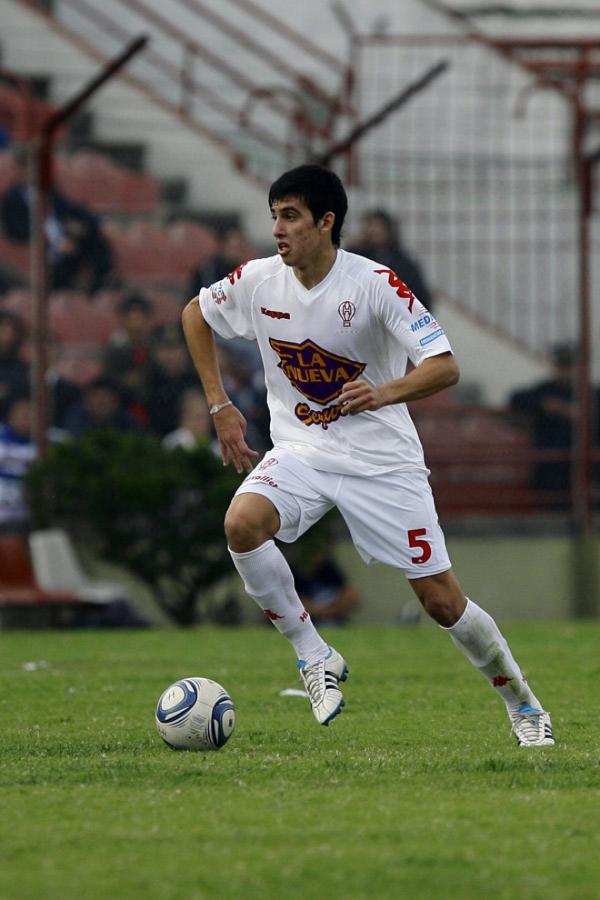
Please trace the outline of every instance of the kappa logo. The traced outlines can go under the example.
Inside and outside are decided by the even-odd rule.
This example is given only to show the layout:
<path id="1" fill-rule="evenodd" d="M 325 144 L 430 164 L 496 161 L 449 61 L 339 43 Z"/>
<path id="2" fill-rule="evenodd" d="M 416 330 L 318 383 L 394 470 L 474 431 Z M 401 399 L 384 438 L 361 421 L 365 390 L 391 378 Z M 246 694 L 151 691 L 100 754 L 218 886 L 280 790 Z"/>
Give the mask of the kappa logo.
<path id="1" fill-rule="evenodd" d="M 247 264 L 247 262 L 244 262 L 229 273 L 225 276 L 232 286 L 235 284 L 236 280 L 239 281 L 242 276 L 243 269 Z"/>
<path id="2" fill-rule="evenodd" d="M 268 609 L 264 609 L 264 613 L 270 621 L 274 621 L 279 620 L 284 618 L 284 616 L 280 615 L 272 610 L 267 608 Z"/>
<path id="3" fill-rule="evenodd" d="M 373 271 L 377 274 L 383 274 L 388 276 L 388 282 L 390 286 L 397 289 L 396 292 L 399 298 L 408 300 L 408 310 L 411 314 L 416 297 L 408 287 L 392 269 L 379 269 Z"/>
<path id="4" fill-rule="evenodd" d="M 290 319 L 290 313 L 275 310 L 271 310 L 261 306 L 261 313 L 266 316 L 270 317 L 274 319 Z"/>
<path id="5" fill-rule="evenodd" d="M 343 357 L 326 350 L 309 339 L 299 343 L 276 340 L 272 338 L 268 341 L 280 359 L 278 366 L 296 389 L 310 401 L 325 405 L 340 395 L 344 384 L 356 380 L 366 368 L 366 364 Z"/>

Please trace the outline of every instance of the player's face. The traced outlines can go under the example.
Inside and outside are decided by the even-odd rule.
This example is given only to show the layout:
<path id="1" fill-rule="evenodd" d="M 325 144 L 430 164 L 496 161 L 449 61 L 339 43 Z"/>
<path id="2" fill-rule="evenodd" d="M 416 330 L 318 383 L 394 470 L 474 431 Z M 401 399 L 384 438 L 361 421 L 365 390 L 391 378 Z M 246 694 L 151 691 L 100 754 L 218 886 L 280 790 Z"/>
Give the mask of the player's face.
<path id="1" fill-rule="evenodd" d="M 324 249 L 331 248 L 330 233 L 330 226 L 325 226 L 325 220 L 329 214 L 320 221 L 315 223 L 311 212 L 301 198 L 289 197 L 274 202 L 271 208 L 272 216 L 274 222 L 273 231 L 278 253 L 285 264 L 297 268 L 302 268 L 313 263 L 320 256 Z"/>

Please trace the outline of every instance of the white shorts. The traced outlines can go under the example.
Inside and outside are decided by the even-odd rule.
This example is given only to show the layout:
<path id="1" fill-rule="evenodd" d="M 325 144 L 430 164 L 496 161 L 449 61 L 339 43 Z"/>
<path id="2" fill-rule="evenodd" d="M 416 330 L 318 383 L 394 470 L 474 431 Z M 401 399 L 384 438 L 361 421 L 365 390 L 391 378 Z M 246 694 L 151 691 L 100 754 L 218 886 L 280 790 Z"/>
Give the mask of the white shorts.
<path id="1" fill-rule="evenodd" d="M 379 562 L 400 568 L 410 580 L 436 574 L 451 568 L 443 533 L 440 527 L 427 474 L 419 471 L 387 473 L 379 476 L 358 476 L 334 473 L 313 469 L 287 450 L 275 449 L 268 452 L 262 461 L 246 478 L 236 492 L 236 496 L 245 493 L 260 493 L 272 502 L 280 515 L 280 528 L 276 535 L 278 539 L 291 544 L 333 507 L 337 507 L 348 528 L 355 547 L 366 563 Z"/>

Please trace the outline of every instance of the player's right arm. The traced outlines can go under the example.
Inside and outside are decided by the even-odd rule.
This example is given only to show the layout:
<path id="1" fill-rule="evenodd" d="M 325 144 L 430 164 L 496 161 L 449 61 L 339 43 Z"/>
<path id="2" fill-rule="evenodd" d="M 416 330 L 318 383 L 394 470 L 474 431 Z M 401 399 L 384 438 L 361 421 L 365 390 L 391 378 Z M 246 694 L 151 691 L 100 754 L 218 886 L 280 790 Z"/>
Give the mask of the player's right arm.
<path id="1" fill-rule="evenodd" d="M 201 380 L 209 407 L 225 403 L 229 400 L 224 387 L 218 362 L 213 331 L 203 316 L 197 297 L 190 301 L 184 309 L 182 315 L 183 330 L 190 353 Z M 219 442 L 223 464 L 226 465 L 231 461 L 239 475 L 244 471 L 251 471 L 254 465 L 253 460 L 260 455 L 248 446 L 245 439 L 247 428 L 246 419 L 235 405 L 228 405 L 212 415 Z"/>

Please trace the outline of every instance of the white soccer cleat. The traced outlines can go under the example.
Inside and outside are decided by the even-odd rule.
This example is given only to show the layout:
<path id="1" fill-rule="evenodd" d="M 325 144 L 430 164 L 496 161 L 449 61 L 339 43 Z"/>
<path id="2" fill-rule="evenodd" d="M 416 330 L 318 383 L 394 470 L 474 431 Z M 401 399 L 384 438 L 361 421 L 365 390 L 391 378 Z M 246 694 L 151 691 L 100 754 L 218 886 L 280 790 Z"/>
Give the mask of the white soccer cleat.
<path id="1" fill-rule="evenodd" d="M 339 688 L 339 682 L 348 679 L 348 667 L 342 656 L 330 646 L 326 659 L 307 666 L 304 660 L 299 660 L 298 665 L 300 677 L 306 689 L 314 715 L 318 722 L 325 726 L 342 711 L 344 704 L 343 696 Z"/>
<path id="2" fill-rule="evenodd" d="M 516 737 L 520 747 L 537 747 L 554 746 L 555 742 L 550 716 L 546 711 L 532 708 L 529 704 L 523 703 L 516 714 L 511 716 L 512 727 L 511 731 Z"/>

